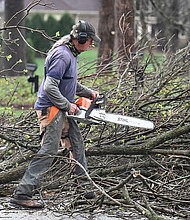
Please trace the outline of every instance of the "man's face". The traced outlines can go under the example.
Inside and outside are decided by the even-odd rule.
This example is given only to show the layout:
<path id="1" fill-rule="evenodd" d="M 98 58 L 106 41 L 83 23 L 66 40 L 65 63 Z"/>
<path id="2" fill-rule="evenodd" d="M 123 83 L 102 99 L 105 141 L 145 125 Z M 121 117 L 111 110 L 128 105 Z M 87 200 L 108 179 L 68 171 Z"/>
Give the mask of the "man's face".
<path id="1" fill-rule="evenodd" d="M 85 51 L 88 50 L 89 47 L 92 46 L 93 46 L 93 40 L 90 38 L 89 37 L 85 44 L 79 44 L 77 40 L 77 43 L 75 45 L 77 49 L 80 53 Z"/>

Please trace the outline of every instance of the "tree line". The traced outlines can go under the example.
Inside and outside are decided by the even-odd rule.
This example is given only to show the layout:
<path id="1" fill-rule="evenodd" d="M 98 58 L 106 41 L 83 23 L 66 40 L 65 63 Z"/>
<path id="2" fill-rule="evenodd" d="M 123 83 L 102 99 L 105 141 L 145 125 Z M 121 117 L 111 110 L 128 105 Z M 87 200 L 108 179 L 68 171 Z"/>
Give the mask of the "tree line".
<path id="1" fill-rule="evenodd" d="M 32 46 L 35 48 L 38 48 L 39 52 L 35 55 L 39 56 L 41 52 L 45 52 L 44 53 L 48 51 L 53 43 L 60 38 L 60 37 L 70 33 L 70 31 L 75 22 L 74 21 L 73 17 L 69 14 L 68 13 L 64 13 L 59 20 L 56 20 L 52 15 L 48 15 L 48 17 L 45 21 L 43 14 L 37 13 L 31 16 L 26 18 L 25 25 L 25 26 L 30 28 L 31 30 L 26 30 L 26 39 L 32 42 Z M 42 30 L 46 33 L 49 38 L 45 38 L 40 34 L 42 33 L 33 32 L 32 30 L 36 30 L 37 29 Z"/>
<path id="2" fill-rule="evenodd" d="M 189 32 L 188 5 L 190 0 L 181 1 L 173 0 L 167 1 L 144 0 L 140 1 L 126 0 L 108 1 L 104 0 L 100 0 L 99 15 L 99 25 L 98 30 L 100 37 L 102 40 L 98 49 L 98 63 L 109 62 L 112 58 L 114 51 L 119 51 L 119 55 L 125 54 L 125 60 L 121 60 L 124 70 L 125 68 L 126 59 L 130 59 L 131 53 L 132 54 L 148 40 L 155 37 L 159 31 L 159 37 L 163 39 L 159 48 L 163 49 L 164 45 L 168 44 L 173 52 L 181 46 L 187 44 L 188 38 L 180 45 L 179 40 L 179 36 L 183 34 L 187 37 Z M 61 36 L 69 31 L 72 20 L 69 16 L 63 17 L 58 23 L 51 15 L 46 22 L 54 24 L 50 29 L 44 20 L 38 15 L 34 16 L 31 23 L 28 14 L 29 16 L 31 10 L 37 5 L 45 7 L 52 7 L 52 4 L 41 1 L 33 1 L 26 7 L 24 7 L 24 0 L 12 2 L 11 0 L 5 0 L 5 22 L 4 27 L 1 28 L 2 34 L 2 44 L 1 69 L 7 72 L 6 74 L 12 75 L 17 75 L 20 70 L 23 70 L 26 62 L 25 49 L 25 44 L 33 43 L 33 49 L 37 52 L 45 53 L 52 41 L 56 39 L 56 33 Z M 30 39 L 32 38 L 32 43 L 30 40 L 26 42 L 26 35 Z M 137 39 L 141 39 L 138 44 L 134 43 Z"/>

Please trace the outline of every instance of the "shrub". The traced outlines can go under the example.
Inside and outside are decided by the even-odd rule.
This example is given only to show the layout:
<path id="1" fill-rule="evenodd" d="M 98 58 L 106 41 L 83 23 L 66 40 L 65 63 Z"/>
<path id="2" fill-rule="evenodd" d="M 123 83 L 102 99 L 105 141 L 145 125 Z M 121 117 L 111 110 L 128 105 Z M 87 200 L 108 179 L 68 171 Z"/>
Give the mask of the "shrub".
<path id="1" fill-rule="evenodd" d="M 36 63 L 35 60 L 35 51 L 31 48 L 28 46 L 26 46 L 26 62 L 29 63 Z M 33 47 L 33 43 L 31 39 L 32 38 L 27 38 L 26 41 L 27 41 L 29 45 Z"/>
<path id="2" fill-rule="evenodd" d="M 74 20 L 71 15 L 67 13 L 63 14 L 63 15 L 60 20 L 56 20 L 52 15 L 49 15 L 47 20 L 45 22 L 43 15 L 38 13 L 37 13 L 31 16 L 31 19 L 27 18 L 25 22 L 26 26 L 31 28 L 35 30 L 39 30 L 44 32 L 44 33 L 51 38 L 47 39 L 40 33 L 36 33 L 35 31 L 26 31 L 26 37 L 31 39 L 33 46 L 38 50 L 43 52 L 47 52 L 49 49 L 54 40 L 58 40 L 58 38 L 56 35 L 57 32 L 59 32 L 61 37 L 64 35 L 69 34 L 69 33 L 71 29 L 74 24 Z"/>
<path id="3" fill-rule="evenodd" d="M 58 29 L 60 33 L 60 36 L 63 36 L 69 34 L 71 30 L 73 25 L 75 24 L 74 20 L 70 14 L 66 13 L 61 17 L 61 18 L 58 23 Z"/>

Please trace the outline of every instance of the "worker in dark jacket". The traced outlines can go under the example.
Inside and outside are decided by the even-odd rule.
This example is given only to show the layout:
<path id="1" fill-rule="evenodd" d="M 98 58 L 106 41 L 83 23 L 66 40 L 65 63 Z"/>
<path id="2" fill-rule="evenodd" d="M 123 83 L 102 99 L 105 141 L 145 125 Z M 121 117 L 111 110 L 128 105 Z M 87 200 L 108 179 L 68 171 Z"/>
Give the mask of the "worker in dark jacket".
<path id="1" fill-rule="evenodd" d="M 11 203 L 18 206 L 36 208 L 42 208 L 44 204 L 32 199 L 35 190 L 39 183 L 40 177 L 48 170 L 56 156 L 60 145 L 69 149 L 72 154 L 73 158 L 77 160 L 86 170 L 87 168 L 83 140 L 76 121 L 71 118 L 67 117 L 67 114 L 76 114 L 79 110 L 76 104 L 74 104 L 75 96 L 80 96 L 89 97 L 93 100 L 99 93 L 90 89 L 80 84 L 77 80 L 77 58 L 80 53 L 86 51 L 93 43 L 93 41 L 100 42 L 100 38 L 96 34 L 94 27 L 89 22 L 81 20 L 73 28 L 70 34 L 63 37 L 55 43 L 48 53 L 45 63 L 44 72 L 44 78 L 38 92 L 38 97 L 34 107 L 37 113 L 38 119 L 40 125 L 41 143 L 41 148 L 32 160 L 21 181 L 14 193 Z M 74 172 L 79 176 L 84 174 L 84 170 L 79 166 L 75 165 Z M 93 193 L 90 197 L 94 197 Z"/>

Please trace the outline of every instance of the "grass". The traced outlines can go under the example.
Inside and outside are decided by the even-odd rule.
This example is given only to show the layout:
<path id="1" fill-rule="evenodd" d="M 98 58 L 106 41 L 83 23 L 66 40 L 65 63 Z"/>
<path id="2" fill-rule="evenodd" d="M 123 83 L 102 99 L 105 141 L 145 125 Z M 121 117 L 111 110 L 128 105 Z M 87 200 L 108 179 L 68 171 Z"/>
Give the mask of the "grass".
<path id="1" fill-rule="evenodd" d="M 43 77 L 44 71 L 44 64 L 45 58 L 36 58 L 37 69 L 35 73 L 37 75 L 41 78 Z"/>
<path id="2" fill-rule="evenodd" d="M 27 82 L 27 76 L 21 76 L 17 77 L 12 77 L 0 78 L 0 86 L 1 90 L 0 103 L 0 111 L 1 113 L 5 111 L 5 112 L 10 113 L 10 112 L 15 110 L 16 109 L 20 111 L 18 112 L 25 110 L 23 109 L 28 109 L 32 108 L 33 105 L 36 98 L 36 94 L 32 93 L 31 92 L 31 86 L 32 85 Z"/>

